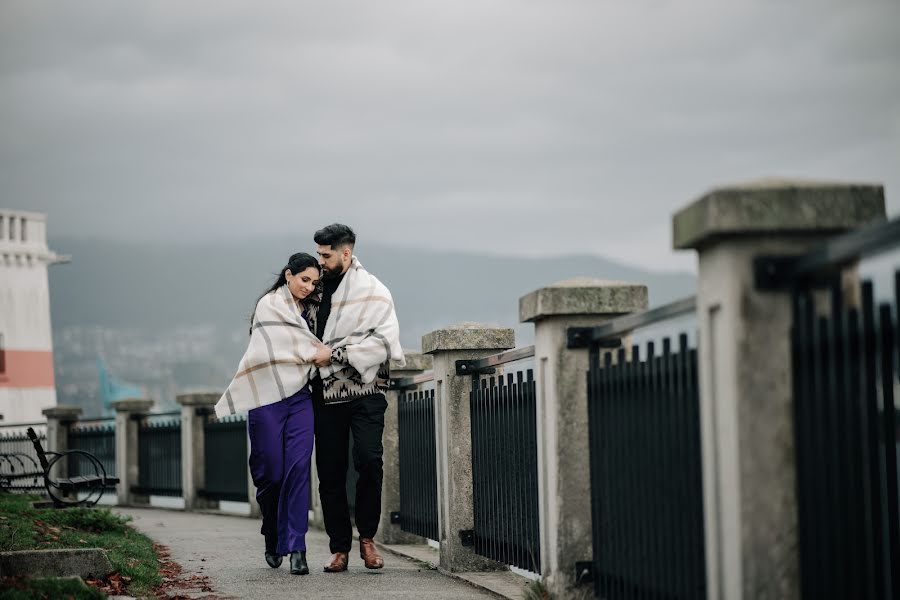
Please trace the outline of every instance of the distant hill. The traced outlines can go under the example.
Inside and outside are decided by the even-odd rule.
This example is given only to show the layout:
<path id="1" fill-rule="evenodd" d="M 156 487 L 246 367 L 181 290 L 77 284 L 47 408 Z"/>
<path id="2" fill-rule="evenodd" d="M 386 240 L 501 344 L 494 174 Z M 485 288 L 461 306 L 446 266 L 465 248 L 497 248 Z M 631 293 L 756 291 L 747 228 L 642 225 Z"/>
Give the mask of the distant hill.
<path id="1" fill-rule="evenodd" d="M 53 250 L 73 256 L 72 264 L 53 266 L 50 271 L 51 303 L 54 328 L 93 325 L 159 330 L 209 323 L 228 331 L 244 329 L 257 296 L 266 288 L 292 251 L 314 250 L 309 233 L 290 239 L 282 237 L 251 241 L 224 240 L 214 244 L 153 245 L 57 238 L 49 240 Z M 362 263 L 388 285 L 394 295 L 405 347 L 418 348 L 422 334 L 436 327 L 466 320 L 516 327 L 520 344 L 531 343 L 530 326 L 518 327 L 518 297 L 552 282 L 580 275 L 648 284 L 652 305 L 659 305 L 694 293 L 695 277 L 688 273 L 650 272 L 594 256 L 578 255 L 540 259 L 507 257 L 359 244 L 356 251 Z"/>

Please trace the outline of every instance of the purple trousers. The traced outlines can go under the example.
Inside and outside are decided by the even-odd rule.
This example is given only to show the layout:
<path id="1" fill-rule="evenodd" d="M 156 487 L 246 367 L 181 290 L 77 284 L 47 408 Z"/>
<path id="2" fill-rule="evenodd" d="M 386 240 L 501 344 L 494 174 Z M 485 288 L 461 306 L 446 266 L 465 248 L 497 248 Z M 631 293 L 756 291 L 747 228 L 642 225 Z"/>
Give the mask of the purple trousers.
<path id="1" fill-rule="evenodd" d="M 275 403 L 250 410 L 248 416 L 248 427 L 250 442 L 249 466 L 262 516 L 261 532 L 266 538 L 266 550 L 282 556 L 297 551 L 306 551 L 305 536 L 308 530 L 308 514 L 310 498 L 310 468 L 314 437 L 314 424 L 312 398 L 308 385 L 294 395 Z"/>

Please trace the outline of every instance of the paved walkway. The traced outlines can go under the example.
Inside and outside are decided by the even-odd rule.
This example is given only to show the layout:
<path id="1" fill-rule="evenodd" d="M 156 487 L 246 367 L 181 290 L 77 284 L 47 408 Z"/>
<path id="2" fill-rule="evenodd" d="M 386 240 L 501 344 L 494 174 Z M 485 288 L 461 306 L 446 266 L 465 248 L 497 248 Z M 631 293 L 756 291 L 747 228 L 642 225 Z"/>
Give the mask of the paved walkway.
<path id="1" fill-rule="evenodd" d="M 496 598 L 490 594 L 456 579 L 443 575 L 421 563 L 384 552 L 385 568 L 376 571 L 366 570 L 360 559 L 356 542 L 351 552 L 349 571 L 342 573 L 323 573 L 322 566 L 329 557 L 327 537 L 323 531 L 311 530 L 307 537 L 307 559 L 312 573 L 306 576 L 291 576 L 286 558 L 280 569 L 271 569 L 264 563 L 262 538 L 257 520 L 241 517 L 158 509 L 128 508 L 114 508 L 116 512 L 132 516 L 134 526 L 170 550 L 171 559 L 183 567 L 185 577 L 206 576 L 213 592 L 185 591 L 185 595 L 191 597 L 291 599 L 296 598 L 418 598 L 441 599 Z"/>

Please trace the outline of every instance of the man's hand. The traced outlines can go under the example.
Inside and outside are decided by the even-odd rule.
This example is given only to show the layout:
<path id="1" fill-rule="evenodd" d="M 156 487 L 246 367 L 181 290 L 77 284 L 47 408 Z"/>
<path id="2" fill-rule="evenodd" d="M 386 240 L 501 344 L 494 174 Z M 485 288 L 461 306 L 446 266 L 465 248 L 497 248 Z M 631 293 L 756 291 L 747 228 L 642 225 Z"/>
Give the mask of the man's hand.
<path id="1" fill-rule="evenodd" d="M 325 345 L 320 342 L 315 342 L 318 349 L 311 362 L 317 367 L 321 367 L 328 366 L 331 362 L 331 356 L 332 350 L 329 346 Z"/>

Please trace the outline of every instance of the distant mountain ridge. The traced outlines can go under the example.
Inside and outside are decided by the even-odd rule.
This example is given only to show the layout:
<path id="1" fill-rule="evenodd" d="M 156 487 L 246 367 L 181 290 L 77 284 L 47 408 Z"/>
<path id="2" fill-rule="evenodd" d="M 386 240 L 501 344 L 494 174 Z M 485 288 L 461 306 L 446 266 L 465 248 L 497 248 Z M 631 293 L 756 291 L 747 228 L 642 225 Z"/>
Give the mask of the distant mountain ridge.
<path id="1" fill-rule="evenodd" d="M 52 249 L 72 256 L 72 264 L 53 266 L 50 271 L 51 307 L 54 328 L 95 325 L 157 330 L 209 323 L 229 331 L 245 329 L 256 299 L 268 286 L 293 251 L 314 251 L 310 234 L 288 238 L 276 237 L 252 241 L 222 241 L 218 243 L 155 245 L 57 237 L 50 240 Z M 599 257 L 583 255 L 537 258 L 480 255 L 476 253 L 411 249 L 359 243 L 356 251 L 362 263 L 392 290 L 400 322 L 404 347 L 418 348 L 422 334 L 437 327 L 461 321 L 476 321 L 518 328 L 517 337 L 528 336 L 529 327 L 518 327 L 518 300 L 521 295 L 548 284 L 578 275 L 648 284 L 653 307 L 694 293 L 697 278 L 689 273 L 650 272 Z"/>

